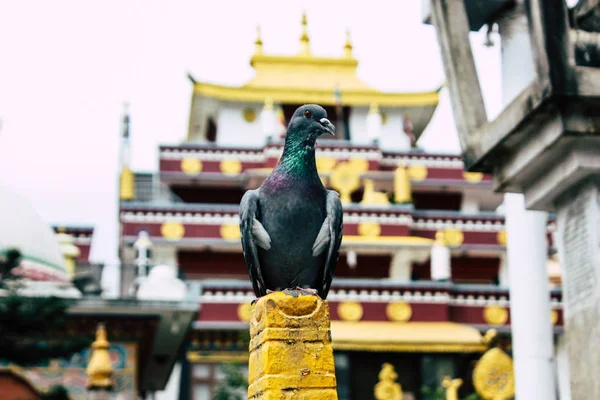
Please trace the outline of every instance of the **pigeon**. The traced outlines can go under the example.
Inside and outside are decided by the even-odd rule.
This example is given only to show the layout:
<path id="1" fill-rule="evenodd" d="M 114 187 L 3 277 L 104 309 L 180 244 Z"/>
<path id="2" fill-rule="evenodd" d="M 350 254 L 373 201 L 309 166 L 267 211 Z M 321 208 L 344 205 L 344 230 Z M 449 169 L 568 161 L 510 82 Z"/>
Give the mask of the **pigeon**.
<path id="1" fill-rule="evenodd" d="M 298 291 L 317 295 L 325 300 L 329 291 L 339 257 L 339 251 L 343 233 L 343 212 L 339 194 L 324 187 L 317 171 L 315 157 L 316 138 L 323 134 L 335 135 L 335 126 L 328 120 L 326 110 L 319 105 L 309 104 L 300 107 L 295 111 L 288 125 L 283 152 L 278 164 L 258 189 L 247 190 L 240 203 L 240 225 L 242 249 L 254 292 L 257 298 L 276 291 Z"/>

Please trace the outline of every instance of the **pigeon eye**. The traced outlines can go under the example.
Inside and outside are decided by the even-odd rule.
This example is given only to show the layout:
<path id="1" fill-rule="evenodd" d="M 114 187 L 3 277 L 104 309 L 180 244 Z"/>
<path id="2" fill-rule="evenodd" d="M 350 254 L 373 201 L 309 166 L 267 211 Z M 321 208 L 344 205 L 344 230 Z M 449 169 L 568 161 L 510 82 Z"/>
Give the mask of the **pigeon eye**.
<path id="1" fill-rule="evenodd" d="M 304 113 L 304 117 L 307 118 L 311 118 L 312 116 L 312 115 L 311 111 L 307 110 Z"/>

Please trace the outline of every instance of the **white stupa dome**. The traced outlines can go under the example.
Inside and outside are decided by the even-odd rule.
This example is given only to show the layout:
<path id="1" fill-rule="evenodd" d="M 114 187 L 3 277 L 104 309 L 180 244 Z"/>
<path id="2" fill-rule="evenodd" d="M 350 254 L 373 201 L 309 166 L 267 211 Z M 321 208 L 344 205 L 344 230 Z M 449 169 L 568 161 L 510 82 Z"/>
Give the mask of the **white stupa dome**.
<path id="1" fill-rule="evenodd" d="M 71 281 L 66 271 L 63 258 L 58 240 L 52 228 L 44 221 L 24 198 L 5 188 L 0 187 L 0 255 L 11 249 L 19 250 L 22 256 L 20 266 L 12 272 L 30 280 L 41 281 Z"/>

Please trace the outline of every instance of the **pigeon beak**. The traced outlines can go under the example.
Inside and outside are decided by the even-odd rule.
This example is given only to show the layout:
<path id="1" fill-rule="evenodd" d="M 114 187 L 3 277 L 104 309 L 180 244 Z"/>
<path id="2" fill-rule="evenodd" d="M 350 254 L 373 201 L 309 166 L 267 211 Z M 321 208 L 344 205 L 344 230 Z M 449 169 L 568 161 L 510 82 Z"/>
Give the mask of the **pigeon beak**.
<path id="1" fill-rule="evenodd" d="M 335 126 L 326 118 L 322 118 L 321 120 L 320 118 L 320 123 L 330 135 L 335 136 Z"/>

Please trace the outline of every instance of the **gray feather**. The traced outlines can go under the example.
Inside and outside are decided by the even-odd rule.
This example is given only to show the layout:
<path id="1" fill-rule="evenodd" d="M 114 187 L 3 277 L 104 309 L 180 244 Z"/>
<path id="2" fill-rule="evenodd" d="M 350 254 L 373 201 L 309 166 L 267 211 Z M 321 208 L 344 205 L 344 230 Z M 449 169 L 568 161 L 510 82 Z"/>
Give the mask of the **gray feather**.
<path id="1" fill-rule="evenodd" d="M 329 244 L 331 239 L 330 234 L 330 218 L 326 217 L 323 223 L 315 241 L 312 248 L 312 253 L 313 257 L 317 257 L 319 255 L 327 248 Z"/>
<path id="2" fill-rule="evenodd" d="M 252 228 L 252 234 L 258 246 L 266 250 L 270 250 L 271 246 L 271 239 L 268 233 L 262 224 L 254 217 Z"/>

